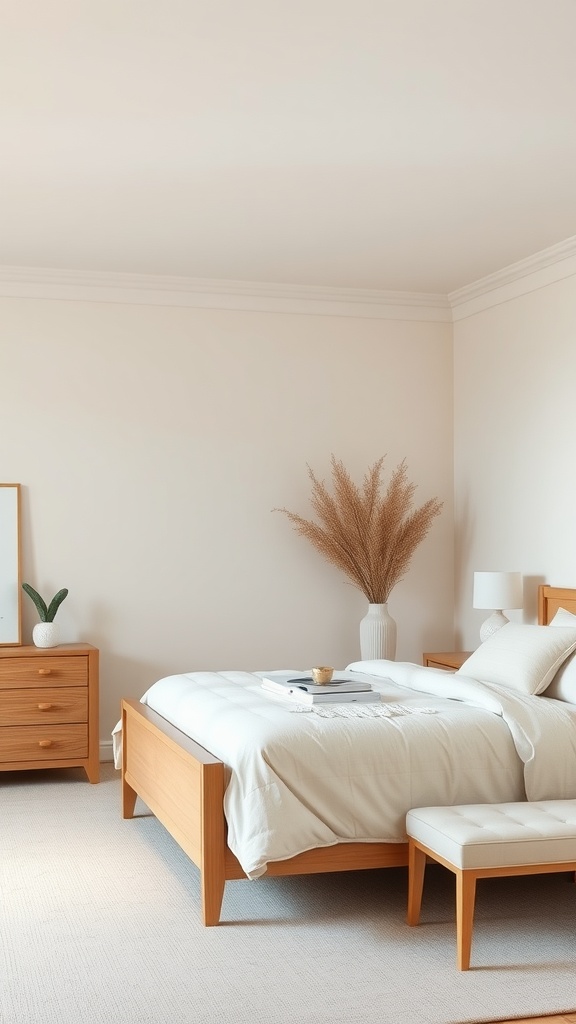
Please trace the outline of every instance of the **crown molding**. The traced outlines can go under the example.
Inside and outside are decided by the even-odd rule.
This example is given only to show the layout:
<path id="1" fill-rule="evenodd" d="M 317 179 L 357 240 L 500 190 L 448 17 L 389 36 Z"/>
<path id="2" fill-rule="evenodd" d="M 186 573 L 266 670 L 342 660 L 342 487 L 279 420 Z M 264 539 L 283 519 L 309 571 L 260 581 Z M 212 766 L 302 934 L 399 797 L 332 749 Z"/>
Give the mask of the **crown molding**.
<path id="1" fill-rule="evenodd" d="M 0 266 L 0 297 L 100 302 L 294 314 L 451 323 L 576 274 L 576 235 L 448 294 L 305 286 L 233 280 L 223 280 L 109 272 L 93 272 L 18 266 Z"/>
<path id="2" fill-rule="evenodd" d="M 448 298 L 453 314 L 453 321 L 460 320 L 497 305 L 569 277 L 576 274 L 576 235 L 565 240 L 448 294 Z"/>
<path id="3" fill-rule="evenodd" d="M 6 297 L 153 305 L 348 317 L 413 320 L 452 323 L 450 304 L 446 295 L 427 293 L 288 285 L 229 280 L 218 280 L 107 272 L 88 272 L 29 267 L 0 266 L 0 296 Z"/>

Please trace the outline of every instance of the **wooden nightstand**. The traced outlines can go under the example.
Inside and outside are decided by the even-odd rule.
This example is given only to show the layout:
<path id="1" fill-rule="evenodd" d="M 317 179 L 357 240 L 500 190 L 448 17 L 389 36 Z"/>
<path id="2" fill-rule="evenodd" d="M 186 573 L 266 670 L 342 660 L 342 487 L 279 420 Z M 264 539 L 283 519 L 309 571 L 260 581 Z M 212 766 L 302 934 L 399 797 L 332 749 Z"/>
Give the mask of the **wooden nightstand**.
<path id="1" fill-rule="evenodd" d="M 438 652 L 434 653 L 423 653 L 423 663 L 425 667 L 430 667 L 453 671 L 458 670 L 471 654 L 473 652 Z"/>
<path id="2" fill-rule="evenodd" d="M 91 784 L 99 782 L 99 733 L 98 696 L 99 650 L 87 644 L 64 644 L 46 650 L 31 646 L 0 647 L 0 771 L 82 766 Z"/>

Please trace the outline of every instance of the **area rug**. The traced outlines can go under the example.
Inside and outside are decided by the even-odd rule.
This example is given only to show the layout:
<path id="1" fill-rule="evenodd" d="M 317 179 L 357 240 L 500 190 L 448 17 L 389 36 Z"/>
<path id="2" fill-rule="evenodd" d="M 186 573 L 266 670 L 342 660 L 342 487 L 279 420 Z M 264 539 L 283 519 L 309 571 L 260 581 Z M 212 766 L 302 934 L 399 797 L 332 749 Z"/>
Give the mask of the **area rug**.
<path id="1" fill-rule="evenodd" d="M 460 1024 L 576 1010 L 576 887 L 567 874 L 479 882 L 470 972 L 456 969 L 453 875 L 438 866 L 427 869 L 421 925 L 412 929 L 405 924 L 406 869 L 399 869 L 227 883 L 221 925 L 206 930 L 201 924 L 198 872 L 155 818 L 138 802 L 139 818 L 121 821 L 119 776 L 111 766 L 104 766 L 102 783 L 91 787 L 80 770 L 0 774 L 0 1021 L 14 1024 L 271 1024 Z"/>

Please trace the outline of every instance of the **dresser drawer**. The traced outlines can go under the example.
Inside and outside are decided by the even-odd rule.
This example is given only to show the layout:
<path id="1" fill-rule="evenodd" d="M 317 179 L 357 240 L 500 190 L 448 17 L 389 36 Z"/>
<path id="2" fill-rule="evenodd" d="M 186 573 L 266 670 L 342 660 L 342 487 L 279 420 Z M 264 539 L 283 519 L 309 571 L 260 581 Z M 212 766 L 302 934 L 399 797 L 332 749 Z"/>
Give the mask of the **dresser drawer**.
<path id="1" fill-rule="evenodd" d="M 18 687 L 37 687 L 45 682 L 51 686 L 87 686 L 88 680 L 88 661 L 86 657 L 63 657 L 51 656 L 46 658 L 38 657 L 4 658 L 0 659 L 0 690 Z"/>
<path id="2" fill-rule="evenodd" d="M 56 688 L 47 686 L 39 688 L 26 687 L 19 690 L 0 689 L 0 729 L 5 726 L 42 724 L 50 722 L 59 723 L 83 723 L 88 721 L 88 691 L 86 686 Z M 0 744 L 2 735 L 0 730 Z"/>
<path id="3" fill-rule="evenodd" d="M 0 729 L 0 762 L 7 766 L 11 761 L 25 761 L 46 762 L 70 758 L 86 758 L 88 754 L 88 728 L 86 724 L 60 725 L 48 722 L 45 727 L 39 726 L 11 726 Z"/>

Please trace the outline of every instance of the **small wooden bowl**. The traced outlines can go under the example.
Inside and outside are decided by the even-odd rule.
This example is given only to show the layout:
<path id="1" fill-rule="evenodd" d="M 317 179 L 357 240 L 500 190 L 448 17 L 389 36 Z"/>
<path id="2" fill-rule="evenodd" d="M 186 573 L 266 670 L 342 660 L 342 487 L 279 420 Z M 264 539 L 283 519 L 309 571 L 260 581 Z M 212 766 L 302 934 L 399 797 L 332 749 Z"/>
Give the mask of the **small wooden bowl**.
<path id="1" fill-rule="evenodd" d="M 312 675 L 314 682 L 319 685 L 327 684 L 331 682 L 333 676 L 334 670 L 332 667 L 324 666 L 320 666 L 312 669 Z"/>

